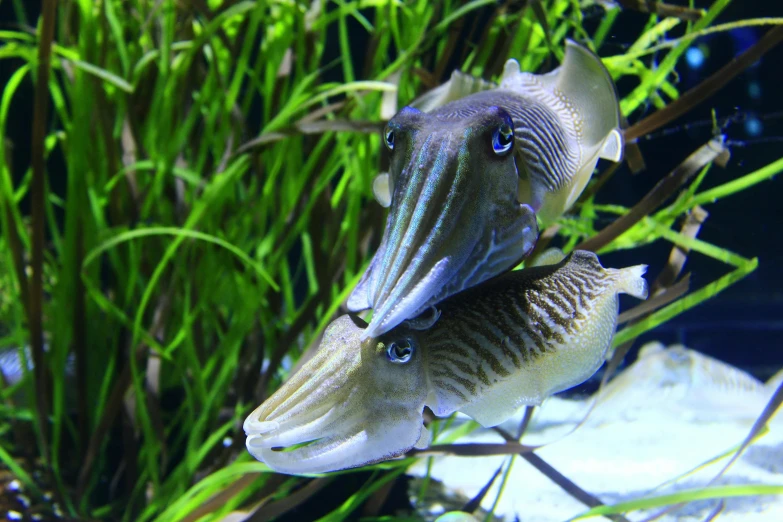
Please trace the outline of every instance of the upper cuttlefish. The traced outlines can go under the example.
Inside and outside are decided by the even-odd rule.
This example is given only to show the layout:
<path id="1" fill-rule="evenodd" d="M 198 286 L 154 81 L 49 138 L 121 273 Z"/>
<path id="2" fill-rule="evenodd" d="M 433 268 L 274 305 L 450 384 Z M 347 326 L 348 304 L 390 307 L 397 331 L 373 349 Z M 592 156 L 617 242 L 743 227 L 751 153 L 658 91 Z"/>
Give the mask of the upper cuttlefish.
<path id="1" fill-rule="evenodd" d="M 385 231 L 371 263 L 347 301 L 349 312 L 373 308 L 373 315 L 363 338 L 376 337 L 404 322 L 422 316 L 415 323 L 424 328 L 438 319 L 433 305 L 451 295 L 511 269 L 533 250 L 538 234 L 537 216 L 544 224 L 552 221 L 572 205 L 587 183 L 599 158 L 620 161 L 623 147 L 615 87 L 600 59 L 588 50 L 568 40 L 562 65 L 548 74 L 537 75 L 520 71 L 518 61 L 508 60 L 499 85 L 454 72 L 450 81 L 419 98 L 390 120 L 382 137 L 391 154 L 390 173 L 377 177 L 373 186 L 376 199 L 389 210 Z M 433 315 L 421 316 L 429 308 Z"/>

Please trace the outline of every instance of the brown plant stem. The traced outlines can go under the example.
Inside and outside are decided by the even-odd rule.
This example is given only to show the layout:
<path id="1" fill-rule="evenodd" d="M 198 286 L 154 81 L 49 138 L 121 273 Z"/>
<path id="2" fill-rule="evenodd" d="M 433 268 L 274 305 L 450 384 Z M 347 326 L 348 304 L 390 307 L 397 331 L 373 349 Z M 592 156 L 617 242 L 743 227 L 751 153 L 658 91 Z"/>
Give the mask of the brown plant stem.
<path id="1" fill-rule="evenodd" d="M 726 152 L 722 137 L 718 137 L 711 140 L 691 154 L 670 173 L 660 181 L 634 206 L 630 210 L 603 229 L 594 236 L 587 239 L 573 249 L 577 250 L 588 250 L 596 252 L 610 243 L 656 209 L 670 197 L 685 183 L 702 168 Z"/>
<path id="2" fill-rule="evenodd" d="M 618 0 L 619 4 L 625 9 L 630 9 L 645 13 L 654 13 L 666 17 L 673 17 L 688 21 L 697 21 L 703 16 L 704 12 L 702 9 L 691 8 L 687 7 L 667 4 L 661 1 L 653 0 Z"/>
<path id="3" fill-rule="evenodd" d="M 52 41 L 53 42 L 57 0 L 43 0 L 37 57 L 37 75 L 35 84 L 31 150 L 32 176 L 31 190 L 32 222 L 32 254 L 31 258 L 32 272 L 29 289 L 28 323 L 36 386 L 36 410 L 39 427 L 41 450 L 44 460 L 48 461 L 48 437 L 47 433 L 50 383 L 43 347 L 43 268 L 45 229 L 45 193 L 46 189 L 45 156 L 45 143 L 49 96 L 48 90 Z"/>
<path id="4" fill-rule="evenodd" d="M 698 104 L 709 98 L 728 83 L 733 78 L 758 61 L 760 57 L 783 41 L 783 26 L 778 26 L 768 31 L 751 47 L 725 65 L 698 85 L 685 93 L 675 101 L 660 110 L 641 120 L 624 131 L 625 140 L 630 141 L 648 134 L 681 116 Z"/>

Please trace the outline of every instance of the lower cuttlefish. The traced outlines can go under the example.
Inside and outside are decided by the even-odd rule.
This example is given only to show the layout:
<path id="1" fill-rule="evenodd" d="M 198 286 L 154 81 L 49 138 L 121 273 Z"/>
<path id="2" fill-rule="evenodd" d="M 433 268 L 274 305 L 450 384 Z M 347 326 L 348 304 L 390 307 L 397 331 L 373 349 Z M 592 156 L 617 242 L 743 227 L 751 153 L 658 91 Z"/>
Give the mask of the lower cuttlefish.
<path id="1" fill-rule="evenodd" d="M 524 405 L 540 404 L 545 397 L 584 382 L 602 365 L 616 328 L 619 292 L 644 299 L 647 294 L 644 264 L 624 269 L 604 269 L 594 253 L 578 250 L 557 263 L 514 271 L 462 292 L 438 304 L 440 319 L 428 329 L 413 329 L 405 323 L 378 337 L 363 339 L 366 323 L 354 315 L 343 315 L 328 325 L 316 354 L 275 393 L 249 415 L 244 424 L 248 452 L 272 468 L 283 473 L 318 473 L 360 466 L 403 455 L 411 449 L 428 447 L 429 434 L 423 423 L 423 407 L 428 406 L 438 417 L 461 411 L 488 428 L 503 422 Z"/>
<path id="2" fill-rule="evenodd" d="M 350 312 L 373 308 L 373 318 L 361 336 L 375 338 L 421 313 L 447 297 L 511 269 L 530 253 L 538 236 L 537 218 L 546 225 L 568 209 L 582 192 L 599 158 L 620 161 L 623 147 L 617 98 L 612 79 L 597 56 L 578 44 L 568 40 L 562 65 L 550 73 L 538 75 L 520 71 L 519 62 L 509 59 L 498 85 L 455 72 L 450 81 L 406 106 L 388 122 L 382 139 L 390 153 L 390 172 L 376 178 L 373 187 L 377 200 L 390 209 L 381 243 L 363 277 L 347 301 Z"/>

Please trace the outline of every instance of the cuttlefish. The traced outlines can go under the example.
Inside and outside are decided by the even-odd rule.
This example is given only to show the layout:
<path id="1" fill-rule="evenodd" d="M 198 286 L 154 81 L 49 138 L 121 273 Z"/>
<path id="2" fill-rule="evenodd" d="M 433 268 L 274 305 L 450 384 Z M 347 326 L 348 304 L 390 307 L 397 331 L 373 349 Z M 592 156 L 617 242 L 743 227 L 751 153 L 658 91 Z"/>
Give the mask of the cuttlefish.
<path id="1" fill-rule="evenodd" d="M 666 348 L 659 341 L 645 344 L 639 351 L 638 359 L 609 383 L 597 396 L 597 406 L 591 420 L 598 422 L 607 422 L 618 419 L 628 420 L 663 411 L 699 421 L 755 420 L 776 389 L 774 377 L 766 384 L 740 369 L 710 356 L 679 344 Z"/>
<path id="2" fill-rule="evenodd" d="M 449 296 L 509 270 L 531 252 L 538 235 L 537 217 L 547 224 L 572 205 L 585 186 L 599 158 L 620 161 L 622 153 L 618 103 L 613 82 L 597 55 L 569 40 L 562 65 L 548 74 L 537 75 L 520 71 L 519 62 L 508 60 L 498 86 L 457 72 L 449 82 L 401 110 L 387 125 L 382 139 L 390 152 L 390 171 L 374 181 L 374 193 L 381 204 L 390 208 L 380 247 L 348 301 L 348 311 L 374 310 L 364 338 L 377 337 L 401 323 L 431 311 L 420 324 L 426 326 L 438 319 L 433 305 Z"/>
<path id="3" fill-rule="evenodd" d="M 423 407 L 428 406 L 438 417 L 461 411 L 488 428 L 503 422 L 524 405 L 540 404 L 545 397 L 585 381 L 601 366 L 616 328 L 619 292 L 646 298 L 645 265 L 621 269 L 604 269 L 594 253 L 577 250 L 558 263 L 512 272 L 462 292 L 439 304 L 441 317 L 428 329 L 414 329 L 405 323 L 377 337 L 365 338 L 366 323 L 354 315 L 343 315 L 328 325 L 317 352 L 276 392 L 249 415 L 244 424 L 248 452 L 277 471 L 288 473 L 316 473 L 360 466 L 403 455 L 412 448 L 423 448 L 429 444 L 429 434 L 423 423 Z"/>

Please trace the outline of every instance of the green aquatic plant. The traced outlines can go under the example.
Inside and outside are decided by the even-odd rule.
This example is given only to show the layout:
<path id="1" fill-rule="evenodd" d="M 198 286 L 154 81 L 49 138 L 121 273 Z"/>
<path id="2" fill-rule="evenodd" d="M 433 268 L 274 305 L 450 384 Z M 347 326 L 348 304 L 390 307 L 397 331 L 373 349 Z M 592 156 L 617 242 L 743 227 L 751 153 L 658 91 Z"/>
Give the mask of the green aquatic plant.
<path id="1" fill-rule="evenodd" d="M 255 1 L 43 0 L 39 14 L 26 2 L 11 0 L 14 22 L 0 29 L 0 56 L 10 72 L 0 98 L 0 311 L 0 347 L 32 356 L 18 387 L 1 389 L 0 460 L 21 482 L 35 509 L 101 519 L 152 520 L 217 520 L 232 512 L 272 517 L 289 512 L 335 481 L 350 479 L 343 473 L 314 478 L 278 476 L 246 453 L 241 423 L 255 405 L 277 389 L 354 289 L 382 235 L 384 210 L 373 201 L 372 179 L 387 167 L 379 132 L 399 107 L 441 83 L 455 67 L 473 76 L 496 81 L 507 58 L 517 58 L 523 71 L 546 72 L 562 61 L 567 35 L 599 54 L 615 82 L 627 78 L 635 86 L 620 102 L 622 116 L 637 123 L 623 130 L 627 142 L 660 128 L 708 97 L 783 38 L 780 28 L 771 29 L 757 44 L 691 92 L 679 92 L 673 71 L 686 49 L 711 30 L 730 30 L 733 24 L 712 25 L 730 1 L 716 0 L 703 10 L 653 3 L 654 13 L 632 13 L 649 21 L 627 51 L 610 57 L 602 49 L 622 8 L 609 8 L 596 30 L 586 30 L 580 3 L 572 0 L 435 2 L 424 0 Z M 710 189 L 701 186 L 727 147 L 717 139 L 668 174 L 637 206 L 597 205 L 594 197 L 617 170 L 597 174 L 571 212 L 543 231 L 541 242 L 605 253 L 666 240 L 682 251 L 713 257 L 733 267 L 730 273 L 690 293 L 681 274 L 684 258 L 673 255 L 667 271 L 655 280 L 651 301 L 627 312 L 610 366 L 617 364 L 633 338 L 711 297 L 751 272 L 758 263 L 696 238 L 698 227 L 685 219 L 716 200 L 753 187 L 783 170 L 783 159 Z M 312 507 L 322 520 L 346 520 L 363 505 L 367 516 L 377 515 L 390 486 L 420 454 L 412 453 L 405 459 L 369 466 L 331 505 Z M 510 434 L 503 448 L 459 448 L 459 437 L 469 430 L 446 419 L 429 423 L 436 451 L 468 454 L 517 453 L 544 470 L 545 463 Z M 592 508 L 598 501 L 549 469 L 548 475 Z M 623 9 L 650 9 L 649 2 L 620 1 Z M 734 24 L 776 25 L 780 19 L 759 19 Z M 31 121 L 33 137 L 19 130 L 19 121 Z M 642 119 L 641 107 L 660 109 Z M 603 230 L 598 224 L 621 215 Z"/>

